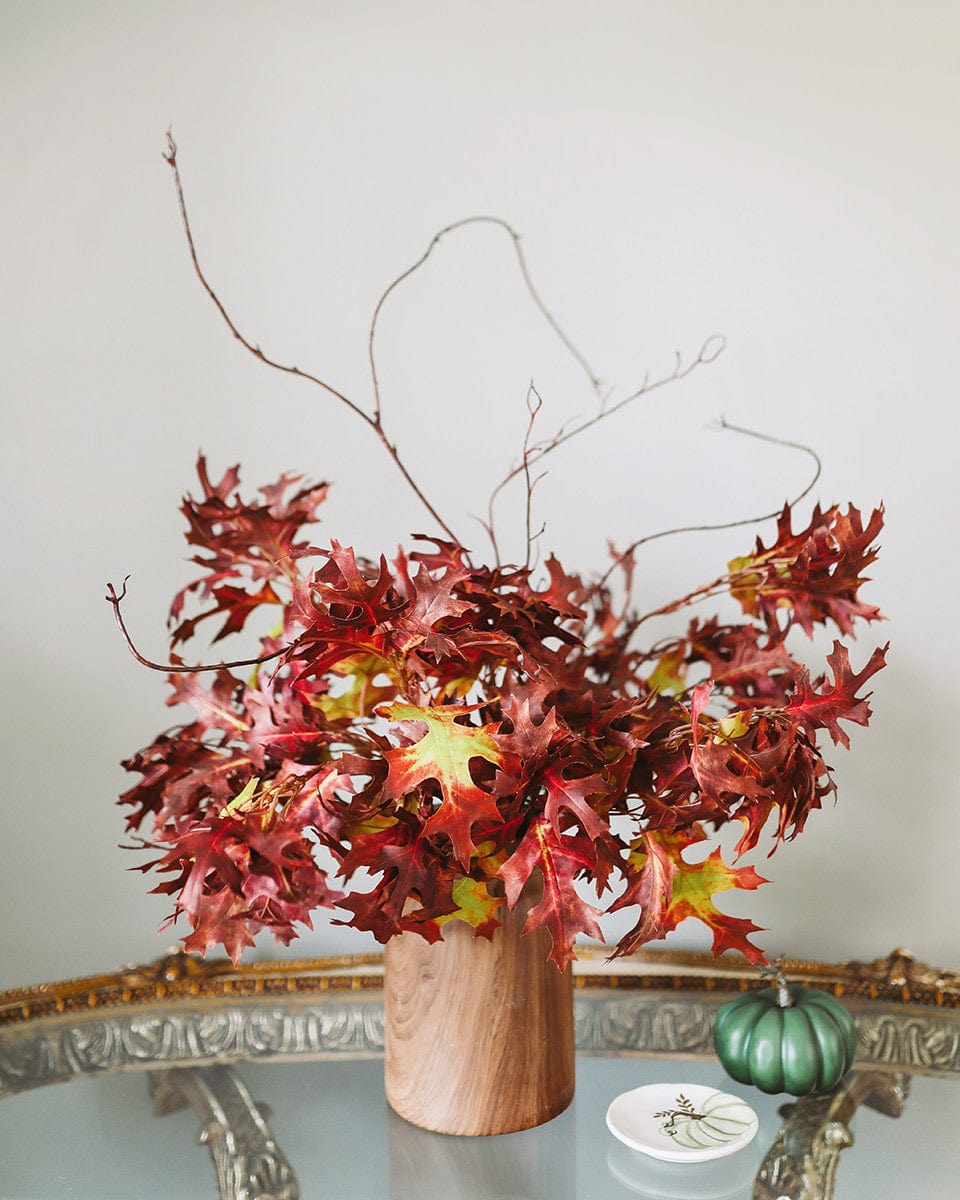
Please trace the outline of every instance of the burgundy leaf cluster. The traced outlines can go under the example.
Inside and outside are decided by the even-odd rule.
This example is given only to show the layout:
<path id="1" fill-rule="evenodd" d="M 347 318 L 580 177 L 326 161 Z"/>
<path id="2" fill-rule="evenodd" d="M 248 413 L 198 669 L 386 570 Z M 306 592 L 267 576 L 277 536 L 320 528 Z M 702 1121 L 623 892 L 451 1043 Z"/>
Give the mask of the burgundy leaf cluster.
<path id="1" fill-rule="evenodd" d="M 285 477 L 250 503 L 241 499 L 236 468 L 214 483 L 199 460 L 201 495 L 183 505 L 201 575 L 174 597 L 170 657 L 210 617 L 220 622 L 214 640 L 261 622 L 263 655 L 280 655 L 253 670 L 171 675 L 170 705 L 189 705 L 193 718 L 165 732 L 123 765 L 140 777 L 122 797 L 128 824 L 157 855 L 147 864 L 193 929 L 185 945 L 200 952 L 220 942 L 235 960 L 262 927 L 286 944 L 319 906 L 339 909 L 341 920 L 384 941 L 403 930 L 436 940 L 449 919 L 469 921 L 479 936 L 492 936 L 501 904 L 513 905 L 531 879 L 543 890 L 527 924 L 549 930 L 556 964 L 565 968 L 582 933 L 599 939 L 601 911 L 630 910 L 636 920 L 616 949 L 626 954 L 693 915 L 711 927 L 716 953 L 732 947 L 756 962 L 763 954 L 747 937 L 757 926 L 716 909 L 714 894 L 764 882 L 751 866 L 726 866 L 718 852 L 692 862 L 683 853 L 732 820 L 740 823 L 739 853 L 753 849 L 766 827 L 777 842 L 794 837 L 835 788 L 819 743 L 848 744 L 843 722 L 865 725 L 870 716 L 865 683 L 884 665 L 885 646 L 854 671 L 843 638 L 881 614 L 858 598 L 883 520 L 878 508 L 865 524 L 856 508 L 817 510 L 798 532 L 786 507 L 769 548 L 760 542 L 709 584 L 655 610 L 676 613 L 705 596 L 733 596 L 743 620 L 695 617 L 680 636 L 644 650 L 635 644 L 644 619 L 615 604 L 610 586 L 568 574 L 554 558 L 542 573 L 518 566 L 478 566 L 458 543 L 423 539 L 391 559 L 368 560 L 336 542 L 317 548 L 303 534 L 326 495 L 326 485 L 298 488 L 298 477 Z M 786 645 L 792 632 L 831 624 L 839 636 L 818 674 L 796 660 Z"/>

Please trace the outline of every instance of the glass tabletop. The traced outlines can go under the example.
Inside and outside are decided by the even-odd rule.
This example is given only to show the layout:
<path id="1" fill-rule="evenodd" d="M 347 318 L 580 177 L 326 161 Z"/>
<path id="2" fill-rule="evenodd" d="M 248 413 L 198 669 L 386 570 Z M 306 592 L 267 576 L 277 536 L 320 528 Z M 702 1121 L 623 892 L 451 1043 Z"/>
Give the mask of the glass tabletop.
<path id="1" fill-rule="evenodd" d="M 268 1125 L 297 1179 L 301 1197 L 319 1200 L 520 1200 L 619 1200 L 620 1196 L 752 1198 L 754 1180 L 783 1120 L 777 1113 L 784 1101 L 732 1083 L 717 1064 L 663 1060 L 584 1057 L 578 1062 L 577 1092 L 571 1108 L 544 1127 L 494 1138 L 455 1138 L 418 1129 L 392 1114 L 384 1099 L 382 1063 L 376 1060 L 246 1065 L 236 1071 L 252 1097 L 269 1107 Z M 216 1193 L 207 1148 L 198 1142 L 199 1124 L 192 1109 L 155 1117 L 143 1075 L 131 1074 L 80 1080 L 61 1087 L 34 1090 L 0 1106 L 0 1191 L 3 1200 L 171 1200 L 210 1200 Z M 913 1079 L 909 1101 L 898 1119 L 861 1106 L 850 1125 L 856 1143 L 842 1154 L 834 1194 L 844 1200 L 898 1200 L 911 1195 L 938 1200 L 956 1197 L 960 1087 L 949 1079 Z M 605 1108 L 618 1093 L 649 1082 L 697 1082 L 742 1095 L 759 1115 L 760 1131 L 750 1146 L 727 1159 L 694 1165 L 659 1163 L 617 1142 L 604 1125 Z"/>
<path id="2" fill-rule="evenodd" d="M 870 977 L 865 965 L 830 969 L 805 963 L 791 974 L 843 993 L 858 1024 L 861 1051 L 854 1069 L 833 1093 L 796 1102 L 732 1082 L 711 1052 L 709 1033 L 717 1006 L 753 979 L 744 967 L 710 967 L 693 956 L 647 957 L 613 974 L 587 963 L 576 990 L 577 1090 L 570 1109 L 541 1128 L 497 1137 L 461 1138 L 431 1133 L 404 1122 L 389 1109 L 384 1095 L 379 964 L 372 960 L 209 969 L 174 960 L 82 981 L 0 994 L 0 1200 L 132 1200 L 295 1197 L 338 1200 L 604 1200 L 630 1196 L 663 1197 L 883 1198 L 955 1196 L 960 1099 L 960 992 L 955 978 L 909 963 Z M 616 1095 L 647 1083 L 700 1084 L 739 1095 L 757 1112 L 760 1130 L 750 1145 L 725 1159 L 699 1164 L 661 1163 L 623 1145 L 606 1129 L 605 1112 Z"/>

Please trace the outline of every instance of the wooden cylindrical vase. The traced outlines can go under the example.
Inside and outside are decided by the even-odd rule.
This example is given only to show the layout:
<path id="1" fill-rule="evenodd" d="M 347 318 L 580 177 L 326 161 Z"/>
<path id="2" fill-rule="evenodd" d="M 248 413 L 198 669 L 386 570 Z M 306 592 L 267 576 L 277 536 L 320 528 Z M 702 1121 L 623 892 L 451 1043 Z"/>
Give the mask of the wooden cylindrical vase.
<path id="1" fill-rule="evenodd" d="M 572 969 L 561 972 L 547 958 L 551 940 L 543 929 L 521 936 L 527 913 L 538 898 L 525 892 L 511 912 L 504 905 L 498 914 L 503 923 L 491 940 L 475 937 L 471 927 L 457 920 L 445 925 L 443 940 L 432 944 L 410 932 L 390 939 L 385 949 L 385 1081 L 388 1102 L 397 1114 L 416 1125 L 442 1134 L 487 1135 L 512 1132 L 540 1125 L 561 1113 L 572 1101 L 575 1077 Z"/>

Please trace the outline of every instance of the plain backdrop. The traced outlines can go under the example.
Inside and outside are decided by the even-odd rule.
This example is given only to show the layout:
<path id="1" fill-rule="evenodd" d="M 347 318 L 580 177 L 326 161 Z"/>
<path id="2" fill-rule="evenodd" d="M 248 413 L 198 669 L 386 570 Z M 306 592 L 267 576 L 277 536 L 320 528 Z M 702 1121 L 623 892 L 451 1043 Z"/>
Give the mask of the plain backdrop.
<path id="1" fill-rule="evenodd" d="M 225 303 L 250 339 L 370 405 L 366 329 L 378 294 L 448 222 L 493 213 L 514 223 L 542 296 L 616 396 L 692 357 L 714 333 L 728 342 L 718 361 L 625 410 L 554 456 L 536 496 L 543 546 L 581 573 L 604 569 L 608 546 L 678 524 L 735 520 L 774 511 L 811 477 L 804 454 L 716 431 L 717 417 L 816 447 L 824 467 L 812 501 L 887 507 L 881 554 L 865 596 L 890 618 L 860 634 L 853 665 L 890 638 L 889 666 L 875 680 L 871 728 L 853 730 L 851 753 L 830 748 L 840 800 L 812 816 L 804 835 L 766 859 L 767 839 L 752 860 L 771 885 L 719 903 L 767 928 L 756 940 L 772 955 L 870 959 L 903 945 L 936 966 L 959 967 L 957 773 L 957 328 L 960 306 L 959 7 L 952 3 L 588 0 L 214 3 L 0 1 L 0 353 L 2 357 L 2 656 L 0 791 L 0 988 L 153 959 L 176 935 L 155 932 L 169 906 L 131 866 L 115 796 L 132 781 L 118 764 L 172 721 L 163 677 L 138 667 L 121 643 L 104 597 L 105 582 L 131 574 L 127 618 L 145 653 L 163 657 L 166 606 L 190 575 L 178 506 L 202 448 L 216 474 L 237 462 L 250 489 L 293 469 L 334 484 L 320 533 L 374 555 L 433 527 L 368 429 L 314 388 L 263 368 L 234 341 L 191 273 L 163 146 L 173 128 L 201 258 Z M 464 539 L 484 549 L 476 515 L 520 448 L 530 379 L 544 398 L 544 431 L 595 403 L 581 371 L 528 302 L 506 237 L 480 225 L 453 235 L 384 310 L 378 347 L 386 427 L 431 497 Z M 650 608 L 709 579 L 773 528 L 767 525 L 661 540 L 641 552 L 637 602 Z M 322 919 L 288 954 L 373 949 L 366 938 Z M 514 493 L 497 510 L 508 553 L 522 553 L 522 506 Z M 707 930 L 687 921 L 670 944 L 707 949 Z"/>

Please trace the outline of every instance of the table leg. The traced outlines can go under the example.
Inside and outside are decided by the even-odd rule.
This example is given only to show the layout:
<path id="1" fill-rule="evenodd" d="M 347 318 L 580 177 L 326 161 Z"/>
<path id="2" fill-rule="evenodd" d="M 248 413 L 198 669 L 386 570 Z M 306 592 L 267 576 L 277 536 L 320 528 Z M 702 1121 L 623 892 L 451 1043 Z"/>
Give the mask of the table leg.
<path id="1" fill-rule="evenodd" d="M 235 1071 L 229 1065 L 192 1068 L 174 1068 L 151 1072 L 149 1076 L 154 1113 L 160 1116 L 191 1106 L 203 1123 L 198 1140 L 209 1147 L 214 1164 L 220 1200 L 299 1200 L 299 1188 L 291 1167 L 276 1143 L 264 1118 L 269 1110 L 256 1104 Z"/>

